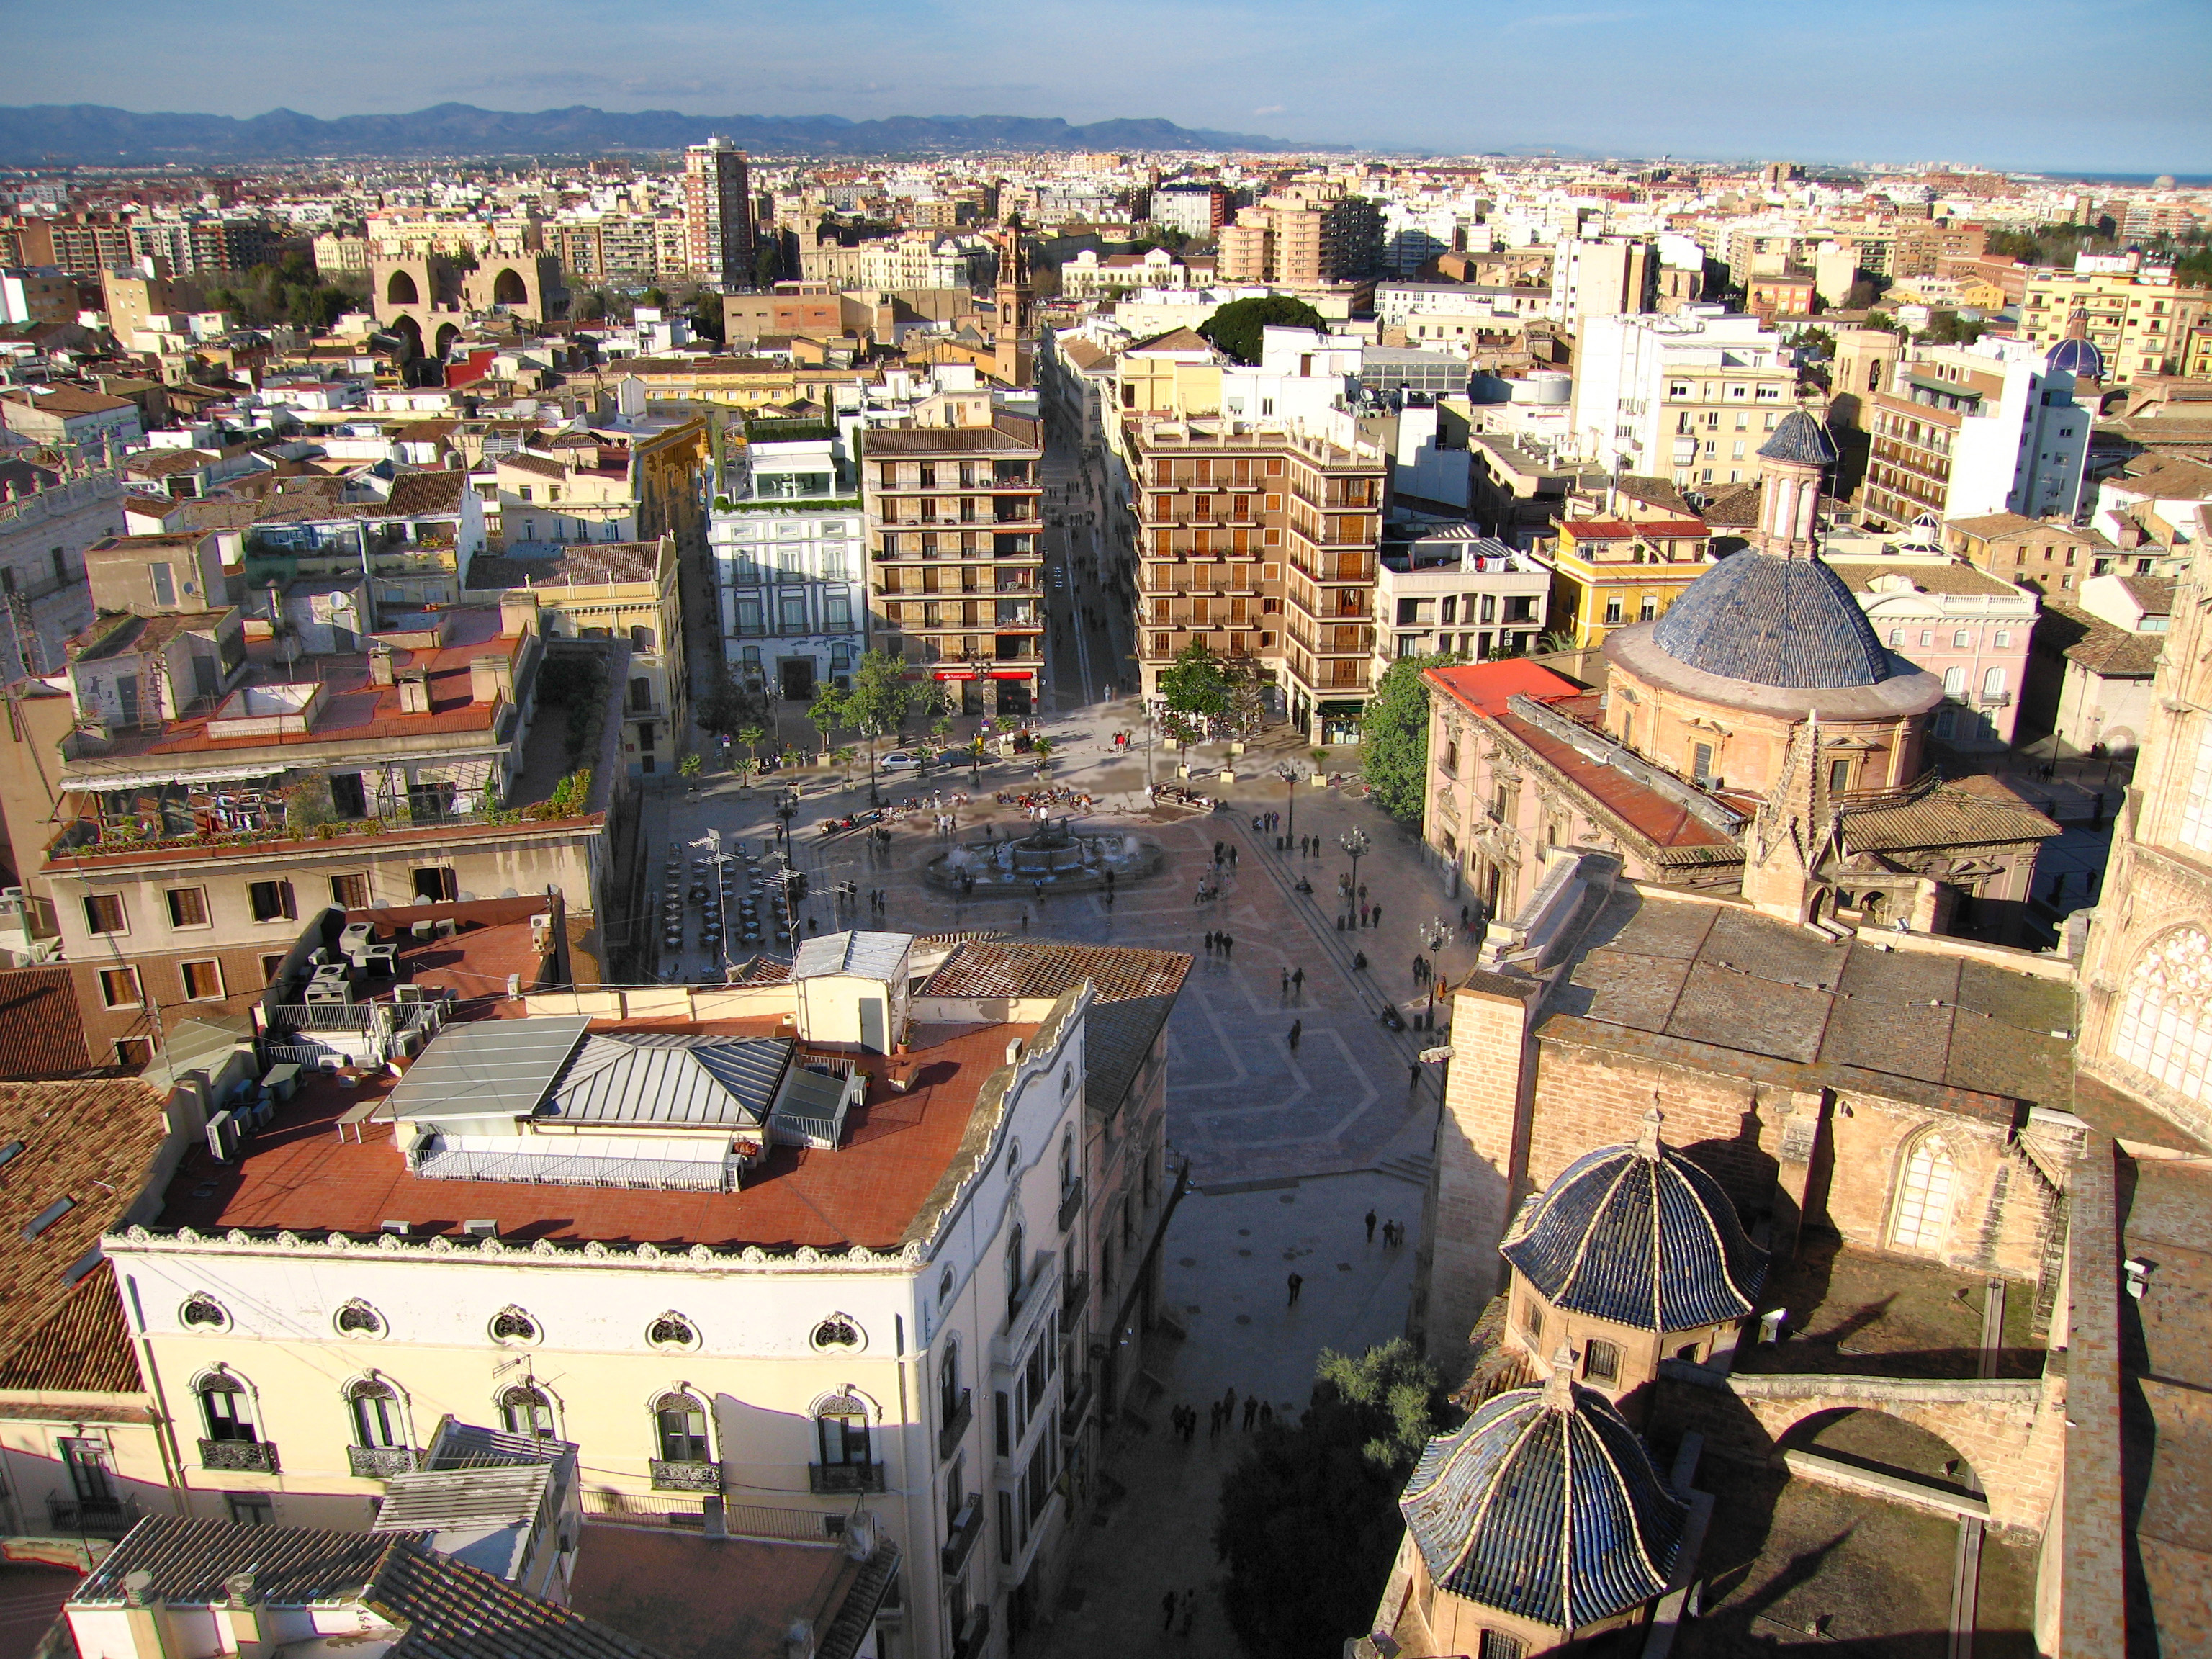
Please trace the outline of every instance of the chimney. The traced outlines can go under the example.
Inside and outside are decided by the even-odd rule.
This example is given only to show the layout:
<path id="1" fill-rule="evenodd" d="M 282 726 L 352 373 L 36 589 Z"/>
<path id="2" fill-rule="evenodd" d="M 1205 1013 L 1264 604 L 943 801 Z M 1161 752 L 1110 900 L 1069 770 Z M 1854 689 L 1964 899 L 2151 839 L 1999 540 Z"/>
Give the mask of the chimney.
<path id="1" fill-rule="evenodd" d="M 817 1650 L 813 1625 L 807 1620 L 799 1619 L 792 1621 L 787 1630 L 784 1640 L 785 1659 L 813 1659 Z"/>
<path id="2" fill-rule="evenodd" d="M 496 702 L 503 697 L 513 701 L 513 671 L 511 660 L 503 654 L 488 654 L 472 659 L 470 663 L 471 702 L 479 704 Z"/>
<path id="3" fill-rule="evenodd" d="M 396 678 L 402 713 L 428 714 L 432 707 L 428 671 L 422 668 L 410 667 L 398 672 Z"/>
<path id="4" fill-rule="evenodd" d="M 369 672 L 371 683 L 381 686 L 390 686 L 395 683 L 395 654 L 392 646 L 378 641 L 371 644 L 368 652 Z"/>
<path id="5" fill-rule="evenodd" d="M 263 1604 L 253 1571 L 249 1570 L 232 1575 L 224 1582 L 228 1598 L 227 1618 L 237 1659 L 263 1659 L 270 1646 L 263 1622 Z"/>
<path id="6" fill-rule="evenodd" d="M 1025 1051 L 1024 1043 L 1020 1038 L 1013 1038 L 1007 1042 L 1006 1049 L 1006 1063 L 1011 1066 L 1018 1065 L 1023 1058 Z"/>
<path id="7" fill-rule="evenodd" d="M 166 1600 L 155 1593 L 153 1574 L 142 1570 L 125 1574 L 122 1589 L 131 1648 L 136 1659 L 175 1659 L 170 1638 Z"/>

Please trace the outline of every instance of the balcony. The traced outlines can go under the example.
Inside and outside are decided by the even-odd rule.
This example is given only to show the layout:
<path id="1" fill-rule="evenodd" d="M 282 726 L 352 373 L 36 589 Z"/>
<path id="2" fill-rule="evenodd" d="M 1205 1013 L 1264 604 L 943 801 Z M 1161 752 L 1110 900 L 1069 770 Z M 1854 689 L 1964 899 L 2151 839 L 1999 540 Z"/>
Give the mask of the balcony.
<path id="1" fill-rule="evenodd" d="M 722 1489 L 722 1472 L 719 1463 L 680 1462 L 654 1459 L 650 1462 L 652 1487 L 656 1491 L 690 1492 L 719 1493 Z"/>
<path id="2" fill-rule="evenodd" d="M 1095 1395 L 1095 1384 L 1090 1366 L 1079 1364 L 1067 1364 L 1065 1368 L 1072 1386 L 1064 1393 L 1060 1430 L 1064 1439 L 1073 1439 L 1081 1434 Z"/>
<path id="3" fill-rule="evenodd" d="M 957 1515 L 940 1553 L 941 1568 L 945 1577 L 956 1577 L 963 1571 L 981 1533 L 983 1522 L 982 1494 L 977 1492 L 968 1494 Z"/>
<path id="4" fill-rule="evenodd" d="M 880 1493 L 885 1490 L 884 1464 L 879 1462 L 869 1463 L 810 1463 L 810 1491 L 816 1495 L 842 1495 L 860 1493 Z"/>
<path id="5" fill-rule="evenodd" d="M 278 1451 L 273 1443 L 264 1441 L 217 1440 L 203 1438 L 198 1442 L 203 1469 L 214 1471 L 252 1472 L 274 1474 L 279 1472 Z"/>
<path id="6" fill-rule="evenodd" d="M 349 1471 L 356 1478 L 386 1480 L 415 1472 L 420 1465 L 420 1452 L 410 1447 L 367 1447 L 356 1445 L 348 1447 Z"/>
<path id="7" fill-rule="evenodd" d="M 1069 1278 L 1063 1285 L 1061 1304 L 1063 1322 L 1071 1320 L 1087 1306 L 1090 1289 L 1090 1276 L 1087 1271 L 1079 1272 Z"/>
<path id="8" fill-rule="evenodd" d="M 2012 694 L 2008 691 L 1977 693 L 1976 702 L 1979 707 L 1985 708 L 2002 708 L 2009 705 L 2012 701 Z"/>
<path id="9" fill-rule="evenodd" d="M 1068 1231 L 1081 1211 L 1085 1194 L 1084 1182 L 1079 1179 L 1065 1185 L 1058 1210 L 1058 1226 L 1062 1234 Z"/>
<path id="10" fill-rule="evenodd" d="M 141 1516 L 135 1499 L 113 1497 L 81 1498 L 49 1492 L 46 1502 L 52 1531 L 59 1535 L 75 1534 L 118 1539 L 131 1530 Z"/>
<path id="11" fill-rule="evenodd" d="M 960 1444 L 972 1420 L 972 1390 L 963 1389 L 960 1393 L 957 1405 L 940 1428 L 938 1437 L 938 1450 L 940 1462 L 949 1459 Z"/>

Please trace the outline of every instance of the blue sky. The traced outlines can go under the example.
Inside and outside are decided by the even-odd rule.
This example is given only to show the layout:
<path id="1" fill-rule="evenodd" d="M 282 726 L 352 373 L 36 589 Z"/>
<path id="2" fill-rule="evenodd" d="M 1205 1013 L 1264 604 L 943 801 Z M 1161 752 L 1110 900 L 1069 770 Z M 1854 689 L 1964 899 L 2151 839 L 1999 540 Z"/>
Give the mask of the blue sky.
<path id="1" fill-rule="evenodd" d="M 1616 155 L 1782 157 L 1826 161 L 1943 160 L 2069 171 L 2212 173 L 2212 4 L 2206 0 L 380 0 L 353 6 L 260 0 L 0 0 L 0 104 L 88 102 L 246 116 L 281 105 L 319 116 L 404 111 L 447 100 L 526 111 L 572 104 L 705 113 L 1059 115 L 1077 122 L 1129 115 L 1317 142 L 1455 151 L 1550 144 Z"/>

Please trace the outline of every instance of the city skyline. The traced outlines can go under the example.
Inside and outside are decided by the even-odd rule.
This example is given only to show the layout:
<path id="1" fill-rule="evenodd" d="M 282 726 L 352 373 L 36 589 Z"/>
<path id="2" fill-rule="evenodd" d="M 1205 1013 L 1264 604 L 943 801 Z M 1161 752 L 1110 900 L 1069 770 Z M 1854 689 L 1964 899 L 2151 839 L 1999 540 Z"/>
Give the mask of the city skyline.
<path id="1" fill-rule="evenodd" d="M 843 0 L 799 15 L 747 3 L 702 6 L 647 0 L 610 36 L 602 15 L 572 0 L 547 0 L 536 30 L 410 0 L 386 6 L 374 36 L 348 40 L 343 75 L 326 64 L 327 34 L 309 16 L 269 6 L 228 12 L 117 0 L 95 33 L 58 8 L 19 15 L 0 81 L 0 104 L 113 104 L 249 118 L 280 106 L 320 117 L 410 112 L 449 100 L 510 111 L 588 105 L 611 111 L 870 118 L 959 113 L 1100 119 L 1161 118 L 1183 126 L 1382 151 L 1564 150 L 1589 155 L 1717 161 L 1770 156 L 1825 165 L 1932 161 L 2068 173 L 2185 175 L 2212 171 L 2212 121 L 2192 83 L 2212 58 L 2212 15 L 2182 0 L 2039 0 L 2016 6 L 1973 0 L 1939 9 L 1871 0 L 1850 18 L 1784 15 L 1730 0 L 1578 7 L 1571 0 L 1489 0 L 1471 8 L 1406 0 L 1353 18 L 1308 0 L 1201 0 L 1170 9 L 1148 0 L 1099 7 L 952 0 L 920 8 Z M 118 31 L 191 93 L 118 100 L 111 52 Z M 826 28 L 840 41 L 839 72 L 825 70 L 819 49 Z M 2068 88 L 2119 86 L 2129 96 L 2069 99 Z"/>

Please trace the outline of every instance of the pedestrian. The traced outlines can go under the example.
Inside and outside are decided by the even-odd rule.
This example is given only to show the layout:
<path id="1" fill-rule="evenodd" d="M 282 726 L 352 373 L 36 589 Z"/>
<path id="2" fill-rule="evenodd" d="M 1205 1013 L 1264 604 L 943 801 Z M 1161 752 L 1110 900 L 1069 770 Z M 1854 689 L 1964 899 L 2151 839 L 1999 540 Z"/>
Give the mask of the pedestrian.
<path id="1" fill-rule="evenodd" d="M 1462 930 L 1471 927 L 1469 906 L 1462 905 L 1460 909 L 1460 923 Z"/>
<path id="2" fill-rule="evenodd" d="M 1233 937 L 1224 933 L 1220 935 L 1220 941 L 1223 955 L 1226 957 L 1233 957 Z"/>
<path id="3" fill-rule="evenodd" d="M 1263 1430 L 1272 1428 L 1274 1421 L 1274 1413 L 1271 1401 L 1261 1404 L 1260 1413 L 1261 1425 Z"/>
<path id="4" fill-rule="evenodd" d="M 1289 969 L 1285 966 L 1281 971 L 1281 1000 L 1287 1004 L 1291 991 L 1291 981 Z"/>
<path id="5" fill-rule="evenodd" d="M 1225 1425 L 1232 1420 L 1236 1407 L 1236 1393 L 1232 1385 L 1224 1389 L 1224 1394 L 1222 1400 L 1223 1419 Z"/>
<path id="6" fill-rule="evenodd" d="M 1028 909 L 1025 906 L 1021 912 L 1021 927 L 1024 932 L 1029 931 L 1030 922 L 1030 917 Z"/>
<path id="7" fill-rule="evenodd" d="M 1302 998 L 1303 985 L 1304 978 L 1302 964 L 1294 970 L 1291 976 L 1293 990 Z"/>
<path id="8" fill-rule="evenodd" d="M 1244 1403 L 1242 1426 L 1243 1431 L 1249 1432 L 1253 1429 L 1259 1403 L 1256 1396 L 1248 1397 Z"/>
<path id="9" fill-rule="evenodd" d="M 1368 924 L 1369 908 L 1364 904 L 1359 907 L 1359 926 L 1364 929 Z"/>
<path id="10" fill-rule="evenodd" d="M 1417 1060 L 1409 1063 L 1409 1092 L 1419 1090 L 1421 1079 L 1421 1070 L 1420 1062 Z"/>
<path id="11" fill-rule="evenodd" d="M 1194 1589 L 1186 1589 L 1182 1604 L 1180 1622 L 1177 1633 L 1180 1638 L 1187 1639 L 1191 1636 L 1194 1620 L 1196 1593 Z"/>
<path id="12" fill-rule="evenodd" d="M 1209 1402 L 1209 1440 L 1218 1438 L 1220 1425 L 1221 1407 L 1219 1401 L 1216 1401 Z"/>
<path id="13" fill-rule="evenodd" d="M 1371 926 L 1379 928 L 1380 924 L 1381 907 L 1379 902 L 1372 906 L 1371 917 Z"/>
<path id="14" fill-rule="evenodd" d="M 1237 848 L 1232 844 L 1227 848 L 1229 866 L 1233 872 L 1237 866 Z"/>
<path id="15" fill-rule="evenodd" d="M 1368 889 L 1366 884 L 1360 884 L 1357 890 L 1357 896 L 1364 904 L 1368 897 Z"/>
<path id="16" fill-rule="evenodd" d="M 1303 1284 L 1303 1276 L 1293 1271 L 1287 1278 L 1288 1291 L 1288 1305 L 1295 1305 L 1299 1297 Z"/>
<path id="17" fill-rule="evenodd" d="M 1370 1207 L 1364 1216 L 1366 1242 L 1370 1244 L 1373 1243 L 1377 1218 L 1376 1212 Z"/>
<path id="18" fill-rule="evenodd" d="M 1164 1594 L 1162 1605 L 1164 1613 L 1163 1634 L 1166 1634 L 1172 1627 L 1179 1607 L 1179 1599 L 1175 1590 L 1170 1589 Z"/>
<path id="19" fill-rule="evenodd" d="M 1205 954 L 1210 957 L 1213 951 L 1213 941 L 1214 936 L 1212 931 L 1208 931 L 1203 936 L 1203 948 Z"/>
<path id="20" fill-rule="evenodd" d="M 1289 1048 L 1294 1054 L 1297 1051 L 1302 1033 L 1302 1019 L 1295 1020 L 1288 1033 L 1287 1039 Z"/>

